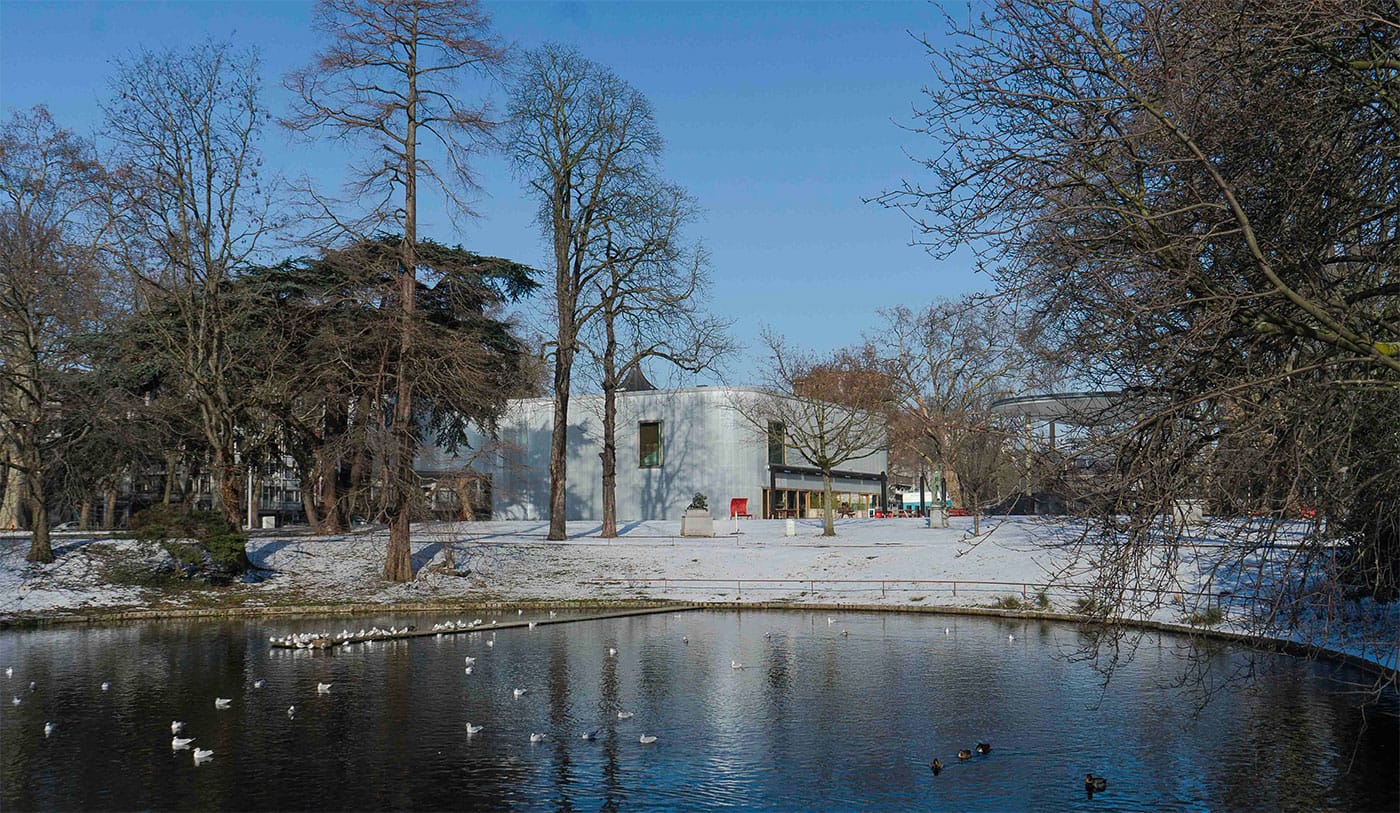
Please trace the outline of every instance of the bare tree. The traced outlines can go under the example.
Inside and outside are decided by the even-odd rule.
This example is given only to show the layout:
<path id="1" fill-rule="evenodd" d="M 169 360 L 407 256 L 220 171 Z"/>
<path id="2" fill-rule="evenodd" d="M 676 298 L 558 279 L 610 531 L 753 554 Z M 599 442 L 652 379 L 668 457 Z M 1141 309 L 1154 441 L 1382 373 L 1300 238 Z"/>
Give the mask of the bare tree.
<path id="1" fill-rule="evenodd" d="M 1075 381 L 1131 395 L 1132 414 L 1100 438 L 1113 470 L 1103 472 L 1099 515 L 1089 528 L 1097 609 L 1106 615 L 1150 613 L 1174 585 L 1184 532 L 1170 518 L 1179 499 L 1199 499 L 1230 520 L 1216 529 L 1232 538 L 1219 573 L 1247 585 L 1249 628 L 1326 645 L 1377 646 L 1364 627 L 1336 623 L 1351 589 L 1391 599 L 1400 587 L 1400 438 L 1400 314 L 1397 310 L 1400 220 L 1400 106 L 1395 95 L 1400 18 L 1391 2 L 1280 2 L 1244 8 L 1224 0 L 1180 2 L 1002 2 L 941 45 L 926 43 L 940 71 L 920 127 L 940 144 L 924 165 L 932 180 L 908 183 L 883 198 L 914 216 L 939 251 L 974 245 L 1003 288 L 1023 296 Z M 1294 557 L 1275 544 L 1301 522 L 1309 526 Z"/>
<path id="2" fill-rule="evenodd" d="M 773 432 L 781 432 L 783 445 L 794 451 L 821 473 L 823 485 L 824 536 L 835 536 L 835 506 L 831 479 L 844 464 L 873 456 L 888 446 L 886 415 L 890 394 L 890 382 L 876 360 L 860 351 L 844 350 L 821 356 L 794 350 L 779 336 L 765 331 L 764 340 L 771 353 L 770 373 L 759 395 L 739 394 L 732 405 L 756 431 L 773 442 Z"/>
<path id="3" fill-rule="evenodd" d="M 591 289 L 584 293 L 596 318 L 584 320 L 591 335 L 583 345 L 598 370 L 603 394 L 602 482 L 603 512 L 600 535 L 608 539 L 617 536 L 616 483 L 616 394 L 628 377 L 652 359 L 692 373 L 715 369 L 716 363 L 733 347 L 726 333 L 729 324 L 703 312 L 708 277 L 704 249 L 684 245 L 681 229 L 692 216 L 693 207 L 687 195 L 674 186 L 652 182 L 636 185 L 616 199 L 614 210 L 604 225 L 599 265 L 606 270 L 592 279 Z"/>
<path id="4" fill-rule="evenodd" d="M 181 378 L 179 392 L 197 411 L 199 428 L 210 452 L 215 505 L 232 523 L 241 524 L 239 498 L 243 485 L 236 441 L 246 393 L 231 382 L 231 369 L 243 361 L 227 345 L 227 321 L 233 317 L 226 290 L 241 268 L 252 260 L 274 228 L 268 179 L 259 176 L 261 162 L 257 142 L 268 114 L 259 103 L 258 61 L 255 55 L 235 53 L 228 45 L 211 42 L 183 49 L 142 53 L 118 64 L 106 107 L 106 134 L 113 144 L 125 213 L 120 222 L 125 266 L 138 279 L 138 293 L 147 303 L 169 311 L 171 318 L 152 325 L 160 353 Z"/>
<path id="5" fill-rule="evenodd" d="M 939 301 L 918 312 L 902 306 L 887 310 L 879 340 L 868 340 L 869 353 L 883 355 L 896 409 L 906 419 L 895 424 L 909 428 L 903 441 L 943 475 L 948 484 L 949 498 L 973 512 L 973 536 L 980 534 L 981 503 L 992 495 L 1007 439 L 1001 420 L 990 411 L 991 401 L 1016 387 L 1019 372 L 1032 365 L 1030 355 L 1024 348 L 1020 330 L 1011 313 L 1002 303 L 975 296 L 955 301 Z M 948 527 L 946 505 L 938 502 L 941 527 Z"/>
<path id="6" fill-rule="evenodd" d="M 527 54 L 513 88 L 507 152 L 539 203 L 539 221 L 553 247 L 554 353 L 553 393 L 555 401 L 550 462 L 550 540 L 565 539 L 568 412 L 574 360 L 580 349 L 580 334 L 599 306 L 587 296 L 597 285 L 609 286 L 611 257 L 606 248 L 610 230 L 627 211 L 622 199 L 633 189 L 647 184 L 662 144 L 648 100 L 610 70 L 562 46 L 548 45 Z"/>
<path id="7" fill-rule="evenodd" d="M 0 405 L 5 443 L 2 502 L 25 505 L 33 535 L 27 559 L 46 563 L 55 560 L 50 542 L 47 486 L 63 466 L 65 453 L 81 441 L 85 423 L 65 421 L 65 417 L 92 405 L 77 402 L 77 392 L 64 385 L 83 365 L 84 353 L 76 338 L 93 329 L 103 312 L 104 294 L 110 293 L 100 252 L 108 233 L 107 175 L 90 145 L 57 125 L 43 106 L 25 113 L 15 113 L 0 134 L 0 288 Z"/>
<path id="8" fill-rule="evenodd" d="M 369 223 L 391 222 L 402 235 L 396 301 L 402 317 L 395 355 L 393 431 L 396 440 L 383 468 L 388 475 L 390 537 L 384 575 L 393 582 L 411 580 L 410 513 L 418 491 L 412 463 L 419 443 L 413 423 L 413 315 L 415 310 L 419 181 L 436 183 L 454 211 L 467 211 L 462 193 L 473 187 L 469 161 L 470 150 L 493 126 L 484 107 L 468 105 L 457 95 L 456 84 L 465 74 L 487 72 L 504 61 L 506 54 L 489 33 L 489 17 L 474 0 L 408 0 L 392 3 L 369 0 L 322 0 L 317 8 L 317 25 L 332 41 L 308 68 L 287 76 L 286 85 L 297 97 L 297 110 L 285 124 L 299 132 L 327 127 L 338 137 L 362 140 L 373 150 L 351 187 L 358 197 L 381 194 L 381 201 L 370 209 Z M 441 160 L 435 160 L 419 147 L 428 136 L 441 148 Z M 367 234 L 363 218 L 352 229 L 357 237 Z"/>

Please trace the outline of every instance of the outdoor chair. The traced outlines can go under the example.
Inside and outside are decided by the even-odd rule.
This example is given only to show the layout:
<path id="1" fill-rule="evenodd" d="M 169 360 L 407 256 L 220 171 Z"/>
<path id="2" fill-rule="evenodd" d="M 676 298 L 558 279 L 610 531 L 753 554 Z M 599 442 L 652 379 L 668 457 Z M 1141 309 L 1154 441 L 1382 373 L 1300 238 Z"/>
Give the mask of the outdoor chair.
<path id="1" fill-rule="evenodd" d="M 731 519 L 744 518 L 748 518 L 752 519 L 753 515 L 747 511 L 747 498 L 731 498 L 730 511 Z"/>

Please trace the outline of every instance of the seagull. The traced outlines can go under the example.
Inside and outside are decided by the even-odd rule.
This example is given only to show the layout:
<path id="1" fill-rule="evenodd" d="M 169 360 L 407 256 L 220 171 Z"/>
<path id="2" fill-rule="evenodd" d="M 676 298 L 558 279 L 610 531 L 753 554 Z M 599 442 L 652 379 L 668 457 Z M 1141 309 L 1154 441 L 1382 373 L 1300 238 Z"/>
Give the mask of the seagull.
<path id="1" fill-rule="evenodd" d="M 14 696 L 12 702 L 13 705 L 19 705 L 23 702 L 19 696 Z"/>
<path id="2" fill-rule="evenodd" d="M 587 741 L 591 741 L 595 740 L 597 735 L 599 732 L 595 729 L 596 730 L 585 732 L 580 733 L 580 739 Z"/>
<path id="3" fill-rule="evenodd" d="M 834 624 L 836 619 L 833 617 L 828 616 L 827 621 L 828 625 L 830 625 Z"/>
<path id="4" fill-rule="evenodd" d="M 688 636 L 683 636 L 682 640 L 684 644 L 688 644 L 689 640 Z"/>
<path id="5" fill-rule="evenodd" d="M 216 697 L 214 701 L 214 707 L 217 709 L 228 709 L 231 703 L 231 699 L 221 698 Z"/>
<path id="6" fill-rule="evenodd" d="M 193 758 L 196 765 L 213 758 L 214 753 L 212 749 L 203 749 L 195 748 L 193 752 Z"/>
<path id="7" fill-rule="evenodd" d="M 172 737 L 171 746 L 172 750 L 181 750 L 188 749 L 195 738 L 183 738 L 176 736 Z"/>
<path id="8" fill-rule="evenodd" d="M 537 622 L 531 621 L 529 622 L 528 623 L 528 628 L 533 630 L 536 626 Z"/>
<path id="9" fill-rule="evenodd" d="M 736 670 L 745 668 L 744 664 L 741 663 L 736 660 L 731 660 L 731 668 Z"/>
<path id="10" fill-rule="evenodd" d="M 944 632 L 945 636 L 950 635 L 950 628 L 945 627 L 945 628 Z"/>
<path id="11" fill-rule="evenodd" d="M 12 666 L 6 668 L 6 678 L 12 678 L 14 670 Z"/>
<path id="12" fill-rule="evenodd" d="M 258 679 L 254 681 L 253 686 L 256 689 L 262 689 L 265 685 L 265 679 Z"/>
<path id="13" fill-rule="evenodd" d="M 514 698 L 518 699 L 519 698 L 527 693 L 527 690 L 523 688 L 515 688 L 513 691 Z"/>
<path id="14" fill-rule="evenodd" d="M 654 735 L 647 735 L 643 734 L 638 741 L 642 744 L 649 744 L 657 742 L 657 737 Z"/>
<path id="15" fill-rule="evenodd" d="M 768 631 L 767 633 L 766 631 L 764 637 L 767 638 L 771 639 L 772 635 L 772 631 Z"/>
<path id="16" fill-rule="evenodd" d="M 473 666 L 466 666 L 464 669 L 464 673 L 467 675 L 471 675 L 473 672 Z"/>
<path id="17" fill-rule="evenodd" d="M 543 741 L 546 739 L 546 735 L 543 733 L 530 733 L 530 743 L 538 743 Z"/>
<path id="18" fill-rule="evenodd" d="M 519 616 L 523 615 L 523 609 L 517 609 L 517 615 Z"/>
<path id="19" fill-rule="evenodd" d="M 490 639 L 485 642 L 487 647 L 493 647 L 494 645 L 494 639 Z"/>
<path id="20" fill-rule="evenodd" d="M 101 691 L 106 692 L 110 689 L 110 682 L 104 681 L 101 685 Z"/>
<path id="21" fill-rule="evenodd" d="M 633 717 L 633 712 L 627 711 L 620 711 L 616 713 L 619 720 L 624 720 L 629 719 Z"/>
<path id="22" fill-rule="evenodd" d="M 30 692 L 37 691 L 37 682 L 31 681 L 29 685 Z"/>
<path id="23" fill-rule="evenodd" d="M 333 683 L 317 683 L 317 694 L 326 694 L 330 693 Z"/>
<path id="24" fill-rule="evenodd" d="M 288 718 L 294 718 L 295 714 L 295 706 L 293 705 L 288 707 L 287 713 Z"/>
<path id="25" fill-rule="evenodd" d="M 52 734 L 56 727 L 54 723 L 50 722 L 46 722 L 44 726 L 44 733 L 46 738 Z"/>
<path id="26" fill-rule="evenodd" d="M 185 724 L 183 721 L 172 721 L 170 728 L 172 735 L 177 735 L 184 730 Z"/>
<path id="27" fill-rule="evenodd" d="M 466 656 L 464 660 L 465 665 L 470 666 L 476 662 L 476 657 Z"/>
<path id="28" fill-rule="evenodd" d="M 551 610 L 550 612 L 549 610 L 549 617 L 553 618 L 557 617 L 558 613 L 555 611 Z"/>
<path id="29" fill-rule="evenodd" d="M 607 651 L 609 656 L 616 656 L 618 651 L 615 647 L 609 647 Z"/>
<path id="30" fill-rule="evenodd" d="M 1009 634 L 1008 637 L 1008 642 L 1014 642 L 1015 638 L 1014 634 Z"/>
<path id="31" fill-rule="evenodd" d="M 467 734 L 470 736 L 480 732 L 484 729 L 484 725 L 474 724 L 467 722 L 466 727 Z"/>
<path id="32" fill-rule="evenodd" d="M 842 634 L 843 637 L 849 637 L 849 631 L 847 630 L 843 630 L 841 634 Z"/>

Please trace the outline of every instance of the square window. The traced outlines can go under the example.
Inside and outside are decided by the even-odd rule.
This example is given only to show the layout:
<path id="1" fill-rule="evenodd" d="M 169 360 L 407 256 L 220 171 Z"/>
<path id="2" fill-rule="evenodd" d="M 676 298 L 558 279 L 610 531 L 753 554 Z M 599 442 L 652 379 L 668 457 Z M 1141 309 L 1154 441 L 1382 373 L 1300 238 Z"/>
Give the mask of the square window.
<path id="1" fill-rule="evenodd" d="M 663 463 L 663 448 L 661 432 L 662 422 L 643 422 L 639 423 L 640 447 L 640 468 L 654 468 L 661 467 Z"/>

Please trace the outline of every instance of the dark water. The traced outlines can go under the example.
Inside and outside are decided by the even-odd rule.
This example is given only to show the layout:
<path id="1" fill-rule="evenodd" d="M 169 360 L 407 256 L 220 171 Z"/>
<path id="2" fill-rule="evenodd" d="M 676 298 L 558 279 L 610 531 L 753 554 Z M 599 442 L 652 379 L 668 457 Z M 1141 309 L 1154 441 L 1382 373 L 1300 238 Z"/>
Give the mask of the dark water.
<path id="1" fill-rule="evenodd" d="M 489 649 L 490 632 L 313 653 L 269 649 L 269 634 L 406 622 L 405 618 L 152 624 L 0 632 L 0 782 L 0 808 L 21 809 L 639 809 L 912 810 L 1397 809 L 1398 704 L 1392 695 L 1363 708 L 1346 683 L 1366 678 L 1334 667 L 1272 655 L 1252 690 L 1219 692 L 1197 715 L 1193 698 L 1160 686 L 1178 673 L 1189 641 L 1151 637 L 1104 691 L 1090 665 L 1062 657 L 1082 641 L 1075 626 L 919 615 L 814 613 L 694 612 L 500 631 Z M 202 766 L 169 745 L 172 718 L 216 756 Z M 1222 648 L 1208 661 L 1213 675 L 1226 675 L 1245 663 L 1240 652 Z M 1088 798 L 1082 776 L 1089 771 L 1109 777 L 1109 791 Z M 961 764 L 953 755 L 983 738 L 993 752 Z M 949 766 L 936 778 L 927 765 L 937 755 Z M 232 698 L 230 710 L 214 710 L 215 696 Z M 463 674 L 467 655 L 478 658 L 472 675 Z M 330 694 L 317 695 L 317 682 L 334 682 Z M 468 738 L 466 721 L 486 726 Z M 422 629 L 440 618 L 415 618 Z"/>

